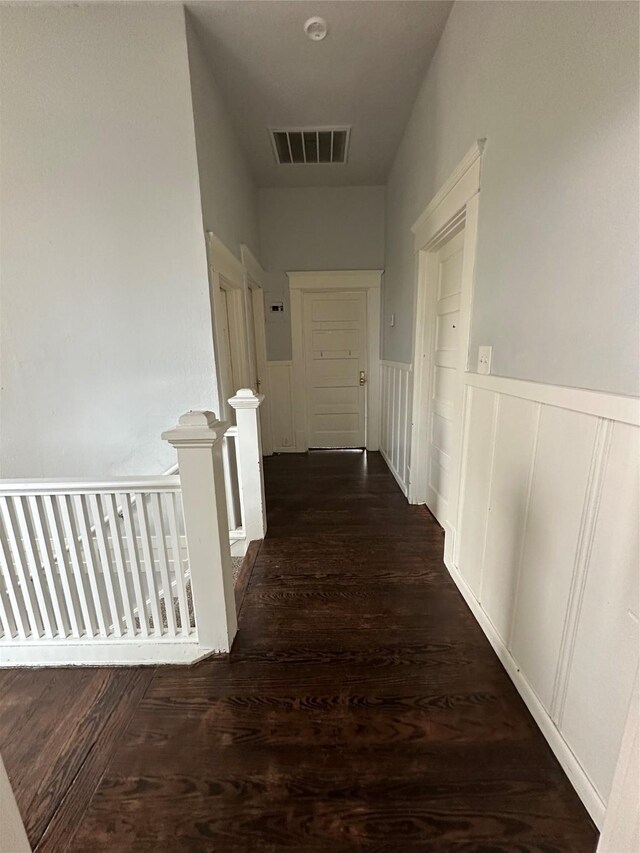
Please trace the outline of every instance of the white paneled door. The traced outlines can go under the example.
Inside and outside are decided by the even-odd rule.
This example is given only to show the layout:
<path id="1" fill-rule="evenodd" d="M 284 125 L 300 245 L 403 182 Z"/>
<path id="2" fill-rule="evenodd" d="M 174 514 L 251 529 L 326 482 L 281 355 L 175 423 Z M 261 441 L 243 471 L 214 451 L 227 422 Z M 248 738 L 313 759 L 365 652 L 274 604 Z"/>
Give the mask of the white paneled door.
<path id="1" fill-rule="evenodd" d="M 365 292 L 310 292 L 304 294 L 303 313 L 303 326 L 309 447 L 364 447 L 366 442 L 367 320 L 367 298 Z"/>
<path id="2" fill-rule="evenodd" d="M 434 275 L 437 287 L 432 342 L 429 415 L 427 453 L 427 485 L 426 504 L 443 526 L 447 517 L 455 425 L 454 421 L 455 399 L 459 383 L 458 371 L 459 355 L 459 336 L 464 236 L 464 231 L 459 233 L 443 245 L 433 256 Z"/>

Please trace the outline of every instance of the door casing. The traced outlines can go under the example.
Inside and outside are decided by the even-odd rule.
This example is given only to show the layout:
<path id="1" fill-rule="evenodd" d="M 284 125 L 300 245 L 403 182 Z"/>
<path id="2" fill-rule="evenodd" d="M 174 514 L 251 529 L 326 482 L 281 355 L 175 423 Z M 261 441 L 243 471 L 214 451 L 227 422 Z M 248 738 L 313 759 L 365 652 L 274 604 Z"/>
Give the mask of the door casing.
<path id="1" fill-rule="evenodd" d="M 273 455 L 273 439 L 272 435 L 270 393 L 266 344 L 264 293 L 264 270 L 246 245 L 241 243 L 241 260 L 245 270 L 245 289 L 247 329 L 247 338 L 249 349 L 249 357 L 250 387 L 265 396 L 265 401 L 260 407 L 259 412 L 261 428 L 263 456 Z M 253 327 L 250 323 L 253 316 Z"/>
<path id="2" fill-rule="evenodd" d="M 411 437 L 411 464 L 408 497 L 411 504 L 424 504 L 426 500 L 428 437 L 425 426 L 430 423 L 433 372 L 432 357 L 434 336 L 436 288 L 437 284 L 435 254 L 453 235 L 464 230 L 464 239 L 460 309 L 460 330 L 453 421 L 453 442 L 451 458 L 450 490 L 445 524 L 445 560 L 452 555 L 455 544 L 459 503 L 464 386 L 463 377 L 469 369 L 469 345 L 479 205 L 481 161 L 485 140 L 477 140 L 413 226 L 414 248 L 418 258 L 418 277 L 414 310 L 413 392 Z"/>

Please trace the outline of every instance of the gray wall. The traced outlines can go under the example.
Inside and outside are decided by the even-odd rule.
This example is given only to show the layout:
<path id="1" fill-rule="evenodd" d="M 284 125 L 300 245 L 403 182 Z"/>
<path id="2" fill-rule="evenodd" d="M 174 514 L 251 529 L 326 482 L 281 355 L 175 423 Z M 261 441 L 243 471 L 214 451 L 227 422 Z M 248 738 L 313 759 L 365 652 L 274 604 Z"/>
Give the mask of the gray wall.
<path id="1" fill-rule="evenodd" d="M 290 188 L 260 189 L 259 194 L 259 209 L 261 260 L 268 274 L 266 290 L 267 309 L 271 300 L 284 302 L 285 314 L 273 315 L 267 310 L 267 347 L 269 360 L 289 360 L 291 356 L 291 332 L 286 271 L 357 269 L 382 269 L 384 265 L 384 187 L 342 187 L 338 188 Z"/>
<path id="2" fill-rule="evenodd" d="M 471 341 L 471 366 L 476 364 L 478 343 L 493 345 L 493 373 L 543 382 L 628 394 L 638 394 L 638 11 L 636 3 L 484 2 L 456 4 L 425 80 L 391 172 L 387 189 L 386 260 L 383 318 L 384 358 L 411 361 L 415 272 L 410 227 L 477 137 L 488 137 L 483 163 L 478 250 Z M 396 314 L 395 328 L 388 326 L 391 312 Z"/>
<path id="3" fill-rule="evenodd" d="M 231 125 L 229 115 L 190 18 L 187 12 L 186 20 L 194 120 L 198 160 L 203 218 L 205 229 L 214 232 L 239 259 L 241 242 L 248 245 L 256 257 L 260 258 L 258 231 L 257 191 L 240 145 Z"/>
<path id="4" fill-rule="evenodd" d="M 188 408 L 211 407 L 216 393 L 210 323 L 202 321 L 210 312 L 183 10 L 180 6 L 120 3 L 1 8 L 0 91 L 2 100 L 0 212 L 2 216 L 0 366 L 0 460 L 2 477 L 76 476 L 89 477 L 160 472 L 174 462 L 175 454 L 159 437 Z"/>

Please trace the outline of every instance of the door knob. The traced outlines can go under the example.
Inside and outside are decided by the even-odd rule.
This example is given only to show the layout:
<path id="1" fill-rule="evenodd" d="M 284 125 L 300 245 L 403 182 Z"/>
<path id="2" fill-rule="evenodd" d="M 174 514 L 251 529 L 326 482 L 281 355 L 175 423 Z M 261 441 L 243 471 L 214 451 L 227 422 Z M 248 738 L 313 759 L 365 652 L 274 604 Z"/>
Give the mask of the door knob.
<path id="1" fill-rule="evenodd" d="M 361 386 L 365 385 L 366 381 L 366 376 L 365 371 L 360 371 L 359 378 L 359 382 L 360 386 Z"/>

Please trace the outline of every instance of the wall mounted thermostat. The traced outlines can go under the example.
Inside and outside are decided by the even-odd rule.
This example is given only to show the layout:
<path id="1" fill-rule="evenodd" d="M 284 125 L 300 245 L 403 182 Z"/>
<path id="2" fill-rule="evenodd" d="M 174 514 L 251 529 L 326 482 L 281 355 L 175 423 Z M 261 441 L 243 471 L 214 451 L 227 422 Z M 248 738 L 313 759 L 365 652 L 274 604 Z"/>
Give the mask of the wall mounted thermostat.
<path id="1" fill-rule="evenodd" d="M 271 302 L 270 305 L 270 313 L 284 313 L 284 306 L 283 302 Z"/>

